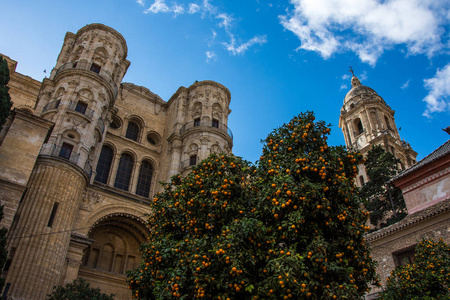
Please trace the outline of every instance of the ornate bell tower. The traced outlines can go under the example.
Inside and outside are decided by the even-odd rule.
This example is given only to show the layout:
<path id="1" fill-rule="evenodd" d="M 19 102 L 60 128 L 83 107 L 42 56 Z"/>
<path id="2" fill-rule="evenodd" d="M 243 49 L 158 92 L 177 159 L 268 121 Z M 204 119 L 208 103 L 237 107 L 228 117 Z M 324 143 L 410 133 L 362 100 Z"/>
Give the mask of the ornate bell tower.
<path id="1" fill-rule="evenodd" d="M 400 169 L 406 169 L 413 165 L 416 161 L 417 154 L 406 141 L 401 140 L 395 121 L 394 115 L 395 111 L 390 108 L 383 99 L 371 88 L 361 84 L 358 78 L 354 75 L 351 69 L 353 75 L 351 81 L 352 87 L 345 97 L 339 120 L 339 126 L 343 132 L 347 148 L 352 151 L 359 151 L 365 156 L 373 145 L 378 145 L 382 146 L 387 151 L 392 153 L 396 158 L 400 160 Z M 360 170 L 356 182 L 357 186 L 362 186 L 368 179 L 364 165 Z"/>
<path id="2" fill-rule="evenodd" d="M 85 188 L 90 183 L 93 162 L 97 161 L 109 123 L 114 112 L 113 106 L 117 96 L 118 87 L 130 63 L 127 59 L 127 46 L 124 38 L 112 28 L 99 24 L 92 24 L 84 27 L 75 34 L 67 33 L 58 59 L 49 79 L 44 79 L 37 100 L 36 111 L 43 118 L 53 123 L 53 128 L 43 145 L 27 186 L 27 191 L 20 203 L 10 235 L 20 238 L 11 240 L 9 247 L 14 254 L 5 280 L 9 286 L 9 295 L 13 299 L 43 299 L 51 292 L 54 285 L 61 283 L 70 263 L 67 257 L 69 245 L 76 238 L 71 233 Z"/>

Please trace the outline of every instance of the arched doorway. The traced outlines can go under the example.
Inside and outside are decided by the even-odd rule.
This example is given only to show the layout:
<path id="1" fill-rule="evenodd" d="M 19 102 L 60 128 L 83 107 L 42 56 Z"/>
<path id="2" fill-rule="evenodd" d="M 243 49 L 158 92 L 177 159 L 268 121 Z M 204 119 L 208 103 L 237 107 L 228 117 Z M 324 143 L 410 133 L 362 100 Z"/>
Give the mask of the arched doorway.
<path id="1" fill-rule="evenodd" d="M 79 270 L 78 277 L 87 280 L 94 287 L 99 287 L 104 293 L 115 294 L 115 299 L 131 299 L 131 294 L 126 283 L 125 271 L 138 267 L 141 255 L 139 251 L 139 245 L 144 242 L 148 234 L 147 228 L 141 219 L 131 215 L 122 213 L 118 213 L 105 216 L 97 221 L 88 233 L 88 238 L 95 241 L 86 250 Z"/>

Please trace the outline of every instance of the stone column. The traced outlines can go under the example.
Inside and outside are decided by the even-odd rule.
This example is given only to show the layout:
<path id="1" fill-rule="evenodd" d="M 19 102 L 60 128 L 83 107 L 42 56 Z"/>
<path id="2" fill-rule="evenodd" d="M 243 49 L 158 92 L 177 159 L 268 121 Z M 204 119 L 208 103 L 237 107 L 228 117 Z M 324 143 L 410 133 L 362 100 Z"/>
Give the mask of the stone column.
<path id="1" fill-rule="evenodd" d="M 34 300 L 44 299 L 52 290 L 53 286 L 60 284 L 64 274 L 65 265 L 70 239 L 70 234 L 82 197 L 87 182 L 87 178 L 82 170 L 63 161 L 56 159 L 39 158 L 30 179 L 27 193 L 21 205 L 21 215 L 14 234 L 11 238 L 15 240 L 16 250 L 6 277 L 6 282 L 11 284 L 8 295 L 11 299 Z M 55 203 L 59 203 L 55 210 Z"/>
<path id="2" fill-rule="evenodd" d="M 76 233 L 72 233 L 68 251 L 67 256 L 66 267 L 64 279 L 62 284 L 64 285 L 73 282 L 77 277 L 79 269 L 81 265 L 83 256 L 84 256 L 84 252 L 94 241 L 80 234 Z"/>

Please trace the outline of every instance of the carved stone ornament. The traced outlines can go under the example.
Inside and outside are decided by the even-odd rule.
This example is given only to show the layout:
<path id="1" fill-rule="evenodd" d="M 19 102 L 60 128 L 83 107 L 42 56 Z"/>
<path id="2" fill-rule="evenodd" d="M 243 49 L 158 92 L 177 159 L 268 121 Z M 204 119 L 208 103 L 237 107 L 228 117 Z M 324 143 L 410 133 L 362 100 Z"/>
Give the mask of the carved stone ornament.
<path id="1" fill-rule="evenodd" d="M 93 191 L 88 190 L 83 193 L 83 197 L 82 201 L 79 208 L 87 211 L 92 211 L 94 206 L 103 202 L 101 197 L 100 194 L 97 193 Z"/>
<path id="2" fill-rule="evenodd" d="M 215 146 L 214 144 L 211 148 L 211 153 L 220 153 L 221 151 L 220 146 L 219 146 L 215 144 Z"/>
<path id="3" fill-rule="evenodd" d="M 181 140 L 177 139 L 175 140 L 171 143 L 171 145 L 172 149 L 177 148 L 181 148 L 182 145 Z"/>
<path id="4" fill-rule="evenodd" d="M 199 116 L 201 115 L 202 111 L 202 104 L 200 103 L 195 103 L 192 109 L 192 117 Z"/>
<path id="5" fill-rule="evenodd" d="M 216 93 L 212 95 L 212 98 L 218 99 L 219 101 L 223 101 L 223 97 L 222 96 L 220 93 Z"/>
<path id="6" fill-rule="evenodd" d="M 209 138 L 206 136 L 202 136 L 200 139 L 202 144 L 207 144 L 209 142 Z"/>
<path id="7" fill-rule="evenodd" d="M 189 147 L 189 151 L 191 152 L 199 150 L 198 149 L 198 145 L 193 143 L 193 145 L 192 143 Z"/>

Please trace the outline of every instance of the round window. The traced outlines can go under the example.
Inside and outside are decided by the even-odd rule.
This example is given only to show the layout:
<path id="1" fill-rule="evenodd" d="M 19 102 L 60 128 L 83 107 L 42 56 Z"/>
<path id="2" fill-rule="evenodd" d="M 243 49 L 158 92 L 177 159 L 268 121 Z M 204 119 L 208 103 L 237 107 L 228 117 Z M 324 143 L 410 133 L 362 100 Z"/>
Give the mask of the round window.
<path id="1" fill-rule="evenodd" d="M 115 116 L 113 120 L 110 124 L 110 128 L 115 129 L 119 129 L 121 126 L 122 122 L 121 122 L 120 118 L 116 117 Z"/>
<path id="2" fill-rule="evenodd" d="M 157 145 L 159 142 L 159 136 L 154 132 L 150 132 L 152 133 L 147 134 L 147 139 L 149 143 L 153 145 Z"/>

